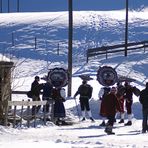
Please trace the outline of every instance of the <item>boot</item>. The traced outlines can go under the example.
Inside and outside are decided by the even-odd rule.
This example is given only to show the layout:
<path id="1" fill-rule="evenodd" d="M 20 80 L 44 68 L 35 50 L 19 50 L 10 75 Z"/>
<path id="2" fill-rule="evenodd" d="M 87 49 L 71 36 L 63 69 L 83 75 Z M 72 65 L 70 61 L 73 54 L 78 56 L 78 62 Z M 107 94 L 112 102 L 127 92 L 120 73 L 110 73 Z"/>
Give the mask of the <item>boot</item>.
<path id="1" fill-rule="evenodd" d="M 132 121 L 132 114 L 128 114 L 128 122 L 124 125 L 127 126 L 131 126 L 132 124 L 131 119 Z"/>
<path id="2" fill-rule="evenodd" d="M 124 119 L 122 119 L 117 123 L 124 123 Z"/>
<path id="3" fill-rule="evenodd" d="M 105 132 L 109 135 L 112 135 L 116 133 L 112 132 L 112 129 L 113 127 L 109 125 L 105 128 Z"/>
<path id="4" fill-rule="evenodd" d="M 82 120 L 80 121 L 85 121 L 85 111 L 82 111 Z"/>
<path id="5" fill-rule="evenodd" d="M 91 121 L 94 122 L 94 119 L 92 117 L 91 111 L 87 111 L 88 115 L 89 116 Z"/>
<path id="6" fill-rule="evenodd" d="M 94 121 L 94 120 L 91 116 L 90 119 L 93 123 Z"/>
<path id="7" fill-rule="evenodd" d="M 121 121 L 120 119 L 119 123 L 124 123 L 124 113 L 121 113 Z"/>
<path id="8" fill-rule="evenodd" d="M 133 124 L 131 123 L 133 122 L 129 121 L 125 124 L 123 125 L 127 126 L 131 126 Z"/>
<path id="9" fill-rule="evenodd" d="M 81 121 L 85 121 L 85 117 L 83 117 Z"/>
<path id="10" fill-rule="evenodd" d="M 98 126 L 106 126 L 105 121 L 104 121 Z"/>

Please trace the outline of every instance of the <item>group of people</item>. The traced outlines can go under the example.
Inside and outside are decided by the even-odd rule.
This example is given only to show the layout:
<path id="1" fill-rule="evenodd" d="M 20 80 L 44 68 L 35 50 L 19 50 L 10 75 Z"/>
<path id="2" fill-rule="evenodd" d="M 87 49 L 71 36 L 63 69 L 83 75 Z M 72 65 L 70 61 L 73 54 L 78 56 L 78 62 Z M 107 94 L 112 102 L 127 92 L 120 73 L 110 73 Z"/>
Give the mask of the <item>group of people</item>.
<path id="1" fill-rule="evenodd" d="M 116 86 L 110 87 L 102 87 L 99 92 L 98 96 L 100 101 L 101 101 L 100 107 L 100 111 L 99 113 L 103 120 L 100 126 L 105 126 L 105 132 L 108 134 L 114 134 L 114 132 L 112 131 L 114 123 L 116 122 L 116 117 L 117 113 L 120 113 L 120 121 L 117 123 L 124 123 L 125 112 L 125 108 L 126 109 L 128 120 L 129 121 L 123 125 L 127 126 L 131 126 L 132 124 L 132 112 L 133 96 L 134 95 L 137 88 L 130 85 L 130 82 L 126 81 L 125 81 L 123 85 L 121 82 L 118 82 Z M 66 116 L 65 109 L 63 102 L 65 101 L 65 89 L 61 87 L 62 88 L 57 88 L 53 87 L 49 79 L 45 84 L 40 84 L 39 81 L 40 80 L 39 76 L 36 76 L 34 81 L 31 86 L 31 90 L 33 93 L 32 100 L 35 101 L 40 101 L 40 94 L 42 89 L 43 91 L 43 96 L 42 100 L 47 100 L 48 102 L 50 98 L 54 99 L 55 103 L 54 104 L 54 116 L 55 122 L 58 126 L 61 122 L 66 122 L 62 119 Z M 76 98 L 77 95 L 80 95 L 79 100 L 80 100 L 80 104 L 82 116 L 82 121 L 86 121 L 86 113 L 87 113 L 90 119 L 90 120 L 94 122 L 91 111 L 89 103 L 90 98 L 92 97 L 92 93 L 93 89 L 91 85 L 87 84 L 87 80 L 83 80 L 81 85 L 79 86 L 77 91 L 76 92 L 73 97 Z M 139 100 L 142 105 L 143 109 L 143 115 L 142 132 L 145 133 L 148 129 L 147 118 L 148 120 L 148 83 L 146 83 L 146 88 L 140 92 L 140 95 Z M 33 107 L 32 110 L 32 115 L 39 111 L 40 107 L 39 105 L 37 108 Z M 43 109 L 43 111 L 49 112 L 49 105 L 47 102 L 47 104 Z M 109 119 L 107 123 L 105 123 L 105 119 Z"/>
<path id="2" fill-rule="evenodd" d="M 138 91 L 139 100 L 142 105 L 143 120 L 142 123 L 142 133 L 146 133 L 147 130 L 148 132 L 148 81 L 146 84 L 146 88 L 141 91 L 137 88 L 134 86 L 130 85 L 130 82 L 125 82 L 123 86 L 121 82 L 118 82 L 116 87 L 102 87 L 98 95 L 101 101 L 100 110 L 100 114 L 103 120 L 100 126 L 105 126 L 105 132 L 108 134 L 114 134 L 114 132 L 112 132 L 113 126 L 116 121 L 116 116 L 119 112 L 120 114 L 120 121 L 117 123 L 124 123 L 125 113 L 126 112 L 127 112 L 128 122 L 123 125 L 127 126 L 131 126 L 132 124 L 132 114 L 133 94 L 136 94 Z M 106 117 L 108 120 L 108 122 L 106 124 L 105 121 Z"/>
<path id="3" fill-rule="evenodd" d="M 128 122 L 123 125 L 128 126 L 132 125 L 132 108 L 133 98 L 133 94 L 136 88 L 136 87 L 131 86 L 129 82 L 126 81 L 123 86 L 121 82 L 118 82 L 116 87 L 105 87 L 101 88 L 100 93 L 99 91 L 98 97 L 99 97 L 101 101 L 100 110 L 100 114 L 102 117 L 103 122 L 99 125 L 102 126 L 106 126 L 105 132 L 106 132 L 109 134 L 114 134 L 112 131 L 113 126 L 116 121 L 116 116 L 119 111 L 121 120 L 120 118 L 119 124 L 120 123 L 124 123 L 125 109 L 126 108 L 128 118 Z M 106 124 L 105 121 L 106 117 L 108 120 L 108 122 Z"/>
<path id="4" fill-rule="evenodd" d="M 51 97 L 54 101 L 54 112 L 53 110 L 54 116 L 54 121 L 56 125 L 65 124 L 67 123 L 62 119 L 66 116 L 65 109 L 63 102 L 65 101 L 65 97 L 66 93 L 65 94 L 65 89 L 61 87 L 56 88 L 52 85 L 50 80 L 47 80 L 46 83 L 42 83 L 42 84 L 39 83 L 40 79 L 40 77 L 39 76 L 35 76 L 33 83 L 31 84 L 32 100 L 35 101 L 39 101 L 41 100 L 40 96 L 41 92 L 41 90 L 43 91 L 42 98 L 42 100 L 47 100 L 47 104 L 43 107 L 43 112 L 49 113 L 49 103 L 48 103 L 51 99 Z M 33 106 L 32 109 L 32 117 L 40 110 L 41 106 L 40 105 L 38 106 Z"/>

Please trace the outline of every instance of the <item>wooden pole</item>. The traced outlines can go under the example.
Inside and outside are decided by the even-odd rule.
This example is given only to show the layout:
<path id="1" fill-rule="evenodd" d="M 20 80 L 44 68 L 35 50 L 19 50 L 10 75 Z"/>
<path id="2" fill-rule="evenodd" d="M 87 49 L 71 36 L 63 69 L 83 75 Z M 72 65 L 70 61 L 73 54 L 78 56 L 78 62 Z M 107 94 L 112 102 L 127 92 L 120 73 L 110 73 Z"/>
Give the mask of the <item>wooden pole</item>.
<path id="1" fill-rule="evenodd" d="M 0 0 L 0 13 L 2 13 L 2 0 Z"/>
<path id="2" fill-rule="evenodd" d="M 17 12 L 19 12 L 19 0 L 17 0 Z"/>
<path id="3" fill-rule="evenodd" d="M 8 0 L 8 14 L 10 11 L 10 0 Z"/>
<path id="4" fill-rule="evenodd" d="M 128 0 L 126 0 L 126 16 L 125 29 L 125 56 L 127 56 L 127 51 L 128 37 Z"/>
<path id="5" fill-rule="evenodd" d="M 68 50 L 68 66 L 69 76 L 68 91 L 68 96 L 71 96 L 71 92 L 72 82 L 72 47 L 73 33 L 73 13 L 72 0 L 68 0 L 69 12 L 69 35 Z"/>

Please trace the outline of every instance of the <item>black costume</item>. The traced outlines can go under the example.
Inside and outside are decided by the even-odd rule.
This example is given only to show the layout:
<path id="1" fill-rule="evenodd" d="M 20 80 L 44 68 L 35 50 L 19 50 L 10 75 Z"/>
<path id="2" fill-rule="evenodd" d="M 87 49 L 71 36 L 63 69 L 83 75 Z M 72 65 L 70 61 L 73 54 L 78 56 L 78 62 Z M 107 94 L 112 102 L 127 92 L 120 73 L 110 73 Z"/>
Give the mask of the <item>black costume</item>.
<path id="1" fill-rule="evenodd" d="M 34 81 L 31 86 L 32 98 L 33 101 L 40 101 L 41 100 L 40 97 L 40 92 L 43 87 L 43 85 L 41 84 L 39 84 L 39 80 L 40 80 L 39 76 L 36 76 Z M 32 115 L 36 115 L 34 114 L 37 113 L 41 107 L 40 104 L 39 106 L 35 107 L 37 106 L 33 106 L 32 109 Z"/>
<path id="2" fill-rule="evenodd" d="M 142 127 L 142 131 L 144 134 L 147 130 L 148 132 L 148 122 L 147 124 L 148 118 L 148 83 L 146 83 L 146 88 L 141 91 L 139 100 L 142 105 L 143 118 Z"/>
<path id="3" fill-rule="evenodd" d="M 80 85 L 77 91 L 74 96 L 74 99 L 79 93 L 80 97 L 79 100 L 80 98 L 80 103 L 82 114 L 83 119 L 81 120 L 85 120 L 85 110 L 86 110 L 91 120 L 94 121 L 94 119 L 92 117 L 89 104 L 89 99 L 91 98 L 93 89 L 88 83 L 87 85 L 87 81 L 83 80 L 82 84 Z"/>

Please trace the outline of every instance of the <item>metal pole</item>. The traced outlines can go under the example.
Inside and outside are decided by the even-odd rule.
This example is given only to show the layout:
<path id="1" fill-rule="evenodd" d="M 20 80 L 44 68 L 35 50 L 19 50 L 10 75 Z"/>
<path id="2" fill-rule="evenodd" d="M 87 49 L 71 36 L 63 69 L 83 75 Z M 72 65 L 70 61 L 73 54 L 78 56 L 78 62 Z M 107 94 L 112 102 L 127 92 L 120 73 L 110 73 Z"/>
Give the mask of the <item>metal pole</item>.
<path id="1" fill-rule="evenodd" d="M 72 0 L 68 0 L 69 14 L 69 34 L 68 49 L 68 66 L 69 76 L 68 91 L 68 96 L 71 96 L 71 92 L 72 82 L 72 46 L 73 32 L 73 13 Z"/>
<path id="2" fill-rule="evenodd" d="M 125 56 L 127 56 L 127 51 L 128 37 L 128 0 L 126 0 L 126 18 L 125 31 Z"/>

